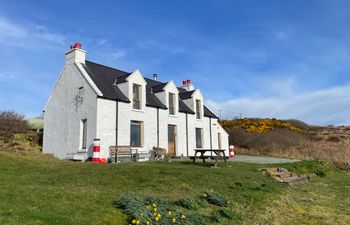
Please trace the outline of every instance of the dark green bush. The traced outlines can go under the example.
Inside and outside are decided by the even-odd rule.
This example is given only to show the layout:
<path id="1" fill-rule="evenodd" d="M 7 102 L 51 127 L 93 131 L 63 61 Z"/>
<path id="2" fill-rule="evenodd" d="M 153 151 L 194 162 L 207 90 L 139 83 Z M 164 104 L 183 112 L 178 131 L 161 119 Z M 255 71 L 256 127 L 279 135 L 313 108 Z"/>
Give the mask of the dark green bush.
<path id="1" fill-rule="evenodd" d="M 130 224 L 157 224 L 162 225 L 179 224 L 188 225 L 207 224 L 205 216 L 199 213 L 191 211 L 187 209 L 174 206 L 166 199 L 160 198 L 154 198 L 150 196 L 146 196 L 145 198 L 141 198 L 130 192 L 124 194 L 118 198 L 115 202 L 115 206 L 124 210 L 130 217 Z"/>
<path id="2" fill-rule="evenodd" d="M 326 176 L 326 174 L 323 170 L 317 169 L 315 172 L 315 173 L 318 177 L 322 177 Z"/>
<path id="3" fill-rule="evenodd" d="M 224 207 L 228 206 L 229 202 L 224 196 L 217 192 L 211 191 L 209 192 L 205 192 L 203 196 L 208 202 L 209 203 L 213 205 L 222 206 Z"/>

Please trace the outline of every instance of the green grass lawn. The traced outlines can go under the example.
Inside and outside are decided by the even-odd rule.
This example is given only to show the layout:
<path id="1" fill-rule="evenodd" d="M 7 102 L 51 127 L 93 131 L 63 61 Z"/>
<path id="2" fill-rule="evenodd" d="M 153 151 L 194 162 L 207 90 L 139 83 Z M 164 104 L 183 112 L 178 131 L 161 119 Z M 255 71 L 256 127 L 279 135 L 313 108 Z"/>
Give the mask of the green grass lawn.
<path id="1" fill-rule="evenodd" d="M 174 201 L 180 198 L 197 196 L 208 190 L 213 189 L 223 195 L 230 201 L 229 210 L 240 216 L 234 221 L 225 220 L 219 224 L 350 224 L 350 175 L 331 166 L 318 161 L 306 161 L 290 164 L 283 164 L 279 165 L 297 173 L 311 175 L 311 181 L 305 184 L 293 186 L 288 186 L 277 182 L 270 177 L 262 174 L 258 169 L 267 166 L 243 163 L 230 163 L 230 168 L 212 168 L 199 163 L 194 165 L 190 162 L 152 162 L 98 165 L 98 164 L 62 161 L 46 155 L 26 156 L 4 153 L 0 153 L 0 224 L 105 224 L 129 224 L 128 217 L 119 209 L 113 207 L 113 201 L 124 192 L 131 191 L 141 196 L 149 195 L 167 198 Z M 320 177 L 315 175 L 316 170 L 324 172 L 325 176 Z"/>

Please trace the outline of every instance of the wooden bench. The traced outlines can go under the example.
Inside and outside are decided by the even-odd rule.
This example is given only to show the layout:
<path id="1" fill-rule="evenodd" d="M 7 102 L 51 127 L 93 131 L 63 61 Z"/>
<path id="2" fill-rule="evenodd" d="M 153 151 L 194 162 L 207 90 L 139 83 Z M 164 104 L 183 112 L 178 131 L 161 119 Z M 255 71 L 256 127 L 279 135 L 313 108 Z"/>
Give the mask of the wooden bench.
<path id="1" fill-rule="evenodd" d="M 228 157 L 226 157 L 225 152 L 225 150 L 221 149 L 194 149 L 195 151 L 195 155 L 190 157 L 193 161 L 194 164 L 195 162 L 195 160 L 198 159 L 202 159 L 204 164 L 205 163 L 205 159 L 211 158 L 209 159 L 215 159 L 215 167 L 217 167 L 219 158 L 220 159 L 223 159 L 225 162 L 225 166 L 227 166 L 227 161 Z M 206 156 L 205 153 L 210 151 L 211 155 L 210 156 Z M 215 155 L 216 156 L 212 155 L 213 152 Z M 198 157 L 197 154 L 200 154 Z"/>
<path id="2" fill-rule="evenodd" d="M 112 158 L 112 162 L 117 164 L 119 156 L 129 156 L 133 159 L 134 158 L 137 163 L 139 157 L 138 150 L 139 149 L 132 149 L 131 146 L 110 146 L 109 149 L 110 157 Z M 114 162 L 113 160 L 114 158 Z"/>
<path id="3" fill-rule="evenodd" d="M 211 157 L 209 156 L 190 156 L 190 159 L 194 160 L 193 161 L 194 163 L 196 159 L 202 159 L 204 163 L 205 161 L 205 159 L 209 159 Z"/>

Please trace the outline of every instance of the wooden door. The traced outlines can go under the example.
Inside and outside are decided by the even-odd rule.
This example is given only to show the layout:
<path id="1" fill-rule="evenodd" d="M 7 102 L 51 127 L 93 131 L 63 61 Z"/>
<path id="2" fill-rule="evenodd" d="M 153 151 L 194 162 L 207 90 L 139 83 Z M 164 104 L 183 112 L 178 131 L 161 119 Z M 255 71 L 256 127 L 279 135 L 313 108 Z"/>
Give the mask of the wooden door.
<path id="1" fill-rule="evenodd" d="M 176 156 L 176 126 L 174 125 L 168 125 L 168 154 L 172 156 Z"/>

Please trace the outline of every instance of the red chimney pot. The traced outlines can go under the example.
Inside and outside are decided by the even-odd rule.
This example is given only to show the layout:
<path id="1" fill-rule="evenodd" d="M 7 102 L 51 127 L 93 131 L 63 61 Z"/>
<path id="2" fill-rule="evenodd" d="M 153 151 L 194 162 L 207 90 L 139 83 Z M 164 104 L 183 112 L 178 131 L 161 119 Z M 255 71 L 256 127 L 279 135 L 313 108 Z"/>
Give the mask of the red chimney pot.
<path id="1" fill-rule="evenodd" d="M 81 49 L 82 44 L 80 42 L 76 42 L 74 45 L 70 45 L 70 49 Z"/>
<path id="2" fill-rule="evenodd" d="M 184 85 L 186 85 L 186 80 L 183 80 L 182 83 Z"/>
<path id="3" fill-rule="evenodd" d="M 191 80 L 187 80 L 187 85 L 191 85 Z"/>

